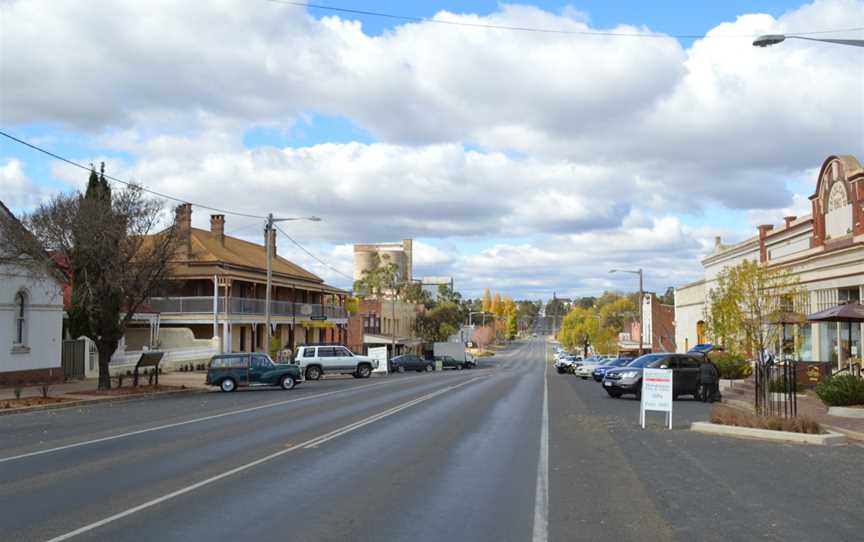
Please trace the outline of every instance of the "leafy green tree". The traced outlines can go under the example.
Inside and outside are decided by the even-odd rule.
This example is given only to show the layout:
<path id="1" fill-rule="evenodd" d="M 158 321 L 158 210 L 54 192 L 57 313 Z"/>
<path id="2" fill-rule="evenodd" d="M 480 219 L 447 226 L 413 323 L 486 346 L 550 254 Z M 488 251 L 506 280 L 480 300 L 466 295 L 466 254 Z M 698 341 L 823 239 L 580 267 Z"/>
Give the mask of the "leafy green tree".
<path id="1" fill-rule="evenodd" d="M 416 334 L 426 342 L 438 342 L 445 341 L 452 335 L 458 331 L 464 319 L 464 314 L 461 308 L 457 304 L 449 302 L 439 303 L 436 307 L 417 316 L 414 326 Z"/>
<path id="2" fill-rule="evenodd" d="M 382 259 L 378 253 L 373 253 L 371 268 L 363 270 L 362 278 L 354 282 L 354 290 L 361 295 L 380 299 L 386 294 L 391 294 L 396 293 L 399 283 L 399 270 L 398 265 L 389 261 L 389 258 Z"/>
<path id="3" fill-rule="evenodd" d="M 726 268 L 717 276 L 717 286 L 709 292 L 709 305 L 706 311 L 706 330 L 713 341 L 723 345 L 730 353 L 754 355 L 777 344 L 783 327 L 777 323 L 785 318 L 788 313 L 802 313 L 806 304 L 806 293 L 799 285 L 795 276 L 787 269 L 769 267 L 753 261 L 746 260 L 735 266 Z"/>
<path id="4" fill-rule="evenodd" d="M 513 340 L 516 338 L 518 331 L 518 326 L 517 315 L 515 310 L 508 315 L 507 320 L 507 336 L 508 340 Z"/>
<path id="5" fill-rule="evenodd" d="M 176 249 L 176 230 L 174 222 L 163 215 L 163 202 L 146 198 L 140 188 L 133 186 L 114 194 L 104 177 L 104 165 L 100 173 L 92 171 L 85 193 L 58 194 L 22 220 L 27 229 L 26 234 L 18 234 L 2 222 L 0 254 L 41 254 L 39 265 L 54 264 L 46 249 L 69 264 L 68 278 L 72 291 L 69 313 L 71 331 L 77 336 L 86 336 L 94 341 L 99 354 L 99 389 L 110 389 L 109 363 L 131 320 L 147 300 L 161 291 L 169 272 L 169 265 Z M 168 227 L 158 232 L 168 222 Z"/>

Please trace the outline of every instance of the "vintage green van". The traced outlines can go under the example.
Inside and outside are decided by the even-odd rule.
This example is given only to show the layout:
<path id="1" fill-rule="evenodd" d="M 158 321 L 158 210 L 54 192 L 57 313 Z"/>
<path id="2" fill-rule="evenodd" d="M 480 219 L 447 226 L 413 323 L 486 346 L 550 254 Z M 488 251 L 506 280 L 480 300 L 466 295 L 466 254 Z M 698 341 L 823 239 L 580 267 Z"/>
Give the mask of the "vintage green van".
<path id="1" fill-rule="evenodd" d="M 299 366 L 288 364 L 278 364 L 273 362 L 268 355 L 261 353 L 232 353 L 213 356 L 209 364 L 206 379 L 206 385 L 217 386 L 224 392 L 233 392 L 239 387 L 279 386 L 288 391 L 304 380 Z"/>

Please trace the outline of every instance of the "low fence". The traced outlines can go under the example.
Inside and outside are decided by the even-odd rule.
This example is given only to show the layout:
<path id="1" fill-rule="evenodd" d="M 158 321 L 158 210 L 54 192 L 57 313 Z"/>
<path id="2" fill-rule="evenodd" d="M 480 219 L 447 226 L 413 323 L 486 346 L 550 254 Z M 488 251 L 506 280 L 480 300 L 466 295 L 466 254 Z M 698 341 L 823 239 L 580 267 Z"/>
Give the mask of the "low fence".
<path id="1" fill-rule="evenodd" d="M 797 416 L 797 391 L 799 387 L 798 381 L 796 361 L 792 360 L 785 360 L 780 363 L 756 363 L 754 369 L 755 397 L 755 409 L 758 415 L 769 416 L 792 417 Z"/>

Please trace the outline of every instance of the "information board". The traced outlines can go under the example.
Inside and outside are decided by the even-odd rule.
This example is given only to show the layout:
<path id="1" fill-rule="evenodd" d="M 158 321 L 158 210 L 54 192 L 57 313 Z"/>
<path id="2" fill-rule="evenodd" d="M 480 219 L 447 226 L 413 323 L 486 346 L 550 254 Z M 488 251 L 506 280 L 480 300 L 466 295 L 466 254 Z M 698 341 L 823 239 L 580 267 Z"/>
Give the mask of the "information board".
<path id="1" fill-rule="evenodd" d="M 645 368 L 643 372 L 640 413 L 640 425 L 645 428 L 646 411 L 661 411 L 667 413 L 667 426 L 672 430 L 673 384 L 673 371 L 670 369 L 651 369 Z"/>
<path id="2" fill-rule="evenodd" d="M 388 358 L 387 360 L 388 351 L 387 347 L 375 347 L 368 349 L 368 356 L 378 361 L 378 367 L 372 372 L 387 374 L 388 372 Z"/>

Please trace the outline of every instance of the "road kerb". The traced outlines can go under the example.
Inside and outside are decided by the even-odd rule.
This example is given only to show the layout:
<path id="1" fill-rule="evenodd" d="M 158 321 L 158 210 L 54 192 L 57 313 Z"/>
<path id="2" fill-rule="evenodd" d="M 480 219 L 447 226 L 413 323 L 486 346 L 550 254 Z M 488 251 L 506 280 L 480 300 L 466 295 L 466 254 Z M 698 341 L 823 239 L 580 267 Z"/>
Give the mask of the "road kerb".
<path id="1" fill-rule="evenodd" d="M 717 424 L 706 422 L 694 422 L 690 425 L 692 431 L 709 434 L 778 442 L 818 445 L 841 445 L 847 443 L 847 435 L 830 431 L 826 434 L 810 434 L 742 427 Z"/>
<path id="2" fill-rule="evenodd" d="M 151 399 L 177 394 L 208 393 L 212 390 L 201 388 L 187 388 L 178 390 L 170 390 L 158 392 L 137 394 L 132 394 L 120 396 L 96 397 L 85 399 L 67 401 L 49 404 L 5 409 L 0 409 L 0 416 L 29 413 L 42 411 L 84 407 L 101 404 Z"/>

